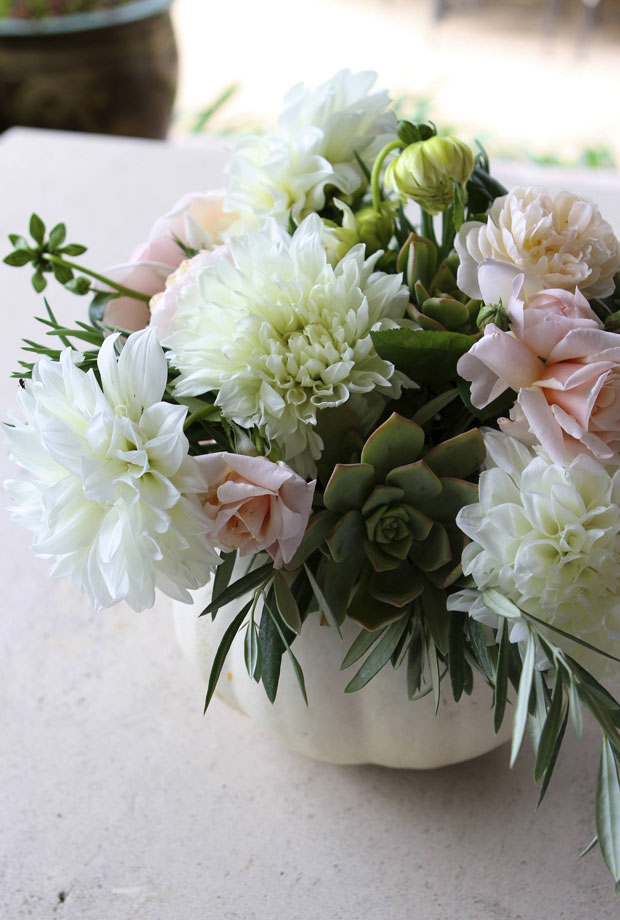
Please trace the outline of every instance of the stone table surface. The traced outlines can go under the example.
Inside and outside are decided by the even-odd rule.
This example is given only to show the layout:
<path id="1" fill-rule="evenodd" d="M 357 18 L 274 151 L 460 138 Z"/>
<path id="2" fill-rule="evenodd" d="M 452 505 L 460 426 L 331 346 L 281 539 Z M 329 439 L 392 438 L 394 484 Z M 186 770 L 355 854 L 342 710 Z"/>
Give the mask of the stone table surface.
<path id="1" fill-rule="evenodd" d="M 206 718 L 202 716 L 203 688 L 177 649 L 167 601 L 140 615 L 122 606 L 95 616 L 67 581 L 50 581 L 46 562 L 29 554 L 29 537 L 2 512 L 0 682 L 0 790 L 0 919 L 18 920 L 353 920 L 612 920 L 620 908 L 598 855 L 576 858 L 593 835 L 592 799 L 598 752 L 597 728 L 589 724 L 581 745 L 569 734 L 549 794 L 538 813 L 529 751 L 510 772 L 506 747 L 463 765 L 422 772 L 396 771 L 373 766 L 341 767 L 301 759 L 261 734 L 249 721 L 215 701 Z M 34 209 L 50 224 L 65 220 L 71 240 L 88 243 L 90 265 L 100 267 L 124 261 L 155 219 L 187 190 L 212 188 L 222 183 L 225 149 L 216 143 L 182 146 L 17 129 L 0 140 L 0 241 L 10 232 L 23 232 Z M 28 272 L 0 265 L 2 336 L 1 402 L 3 419 L 13 405 L 16 382 L 8 377 L 18 358 L 20 337 L 40 334 L 31 315 L 42 307 L 29 285 Z M 597 198 L 609 219 L 620 229 L 620 181 L 612 175 L 570 174 L 503 165 L 496 173 L 510 183 L 543 181 L 555 188 L 568 186 Z M 49 294 L 60 318 L 79 318 L 87 304 L 54 286 Z M 0 461 L 3 480 L 15 472 L 2 450 Z"/>

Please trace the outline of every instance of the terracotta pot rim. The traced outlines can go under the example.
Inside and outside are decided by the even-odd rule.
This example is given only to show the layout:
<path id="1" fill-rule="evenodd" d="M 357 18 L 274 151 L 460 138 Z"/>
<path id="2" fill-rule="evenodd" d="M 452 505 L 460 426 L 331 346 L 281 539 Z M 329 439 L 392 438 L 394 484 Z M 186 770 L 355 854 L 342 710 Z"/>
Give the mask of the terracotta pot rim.
<path id="1" fill-rule="evenodd" d="M 112 9 L 56 16 L 35 20 L 17 19 L 9 18 L 0 20 L 0 36 L 20 36 L 24 37 L 54 35 L 98 29 L 102 29 L 140 20 L 165 12 L 170 8 L 174 0 L 133 0 L 133 1 Z"/>

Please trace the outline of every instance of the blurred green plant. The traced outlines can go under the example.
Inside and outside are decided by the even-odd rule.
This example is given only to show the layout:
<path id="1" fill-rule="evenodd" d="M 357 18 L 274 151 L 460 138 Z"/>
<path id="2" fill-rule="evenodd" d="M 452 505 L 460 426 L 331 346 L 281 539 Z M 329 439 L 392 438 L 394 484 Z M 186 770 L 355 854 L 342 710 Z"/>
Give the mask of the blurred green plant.
<path id="1" fill-rule="evenodd" d="M 0 0 L 0 18 L 31 19 L 36 19 L 74 14 L 114 8 L 126 4 L 132 0 Z"/>

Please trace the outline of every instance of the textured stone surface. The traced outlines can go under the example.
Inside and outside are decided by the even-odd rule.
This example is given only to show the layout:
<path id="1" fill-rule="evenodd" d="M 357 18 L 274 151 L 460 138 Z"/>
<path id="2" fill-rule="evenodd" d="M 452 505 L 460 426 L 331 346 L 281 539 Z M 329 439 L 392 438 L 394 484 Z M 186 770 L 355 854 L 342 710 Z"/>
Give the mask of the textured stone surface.
<path id="1" fill-rule="evenodd" d="M 509 772 L 506 747 L 464 765 L 419 773 L 370 767 L 337 767 L 301 759 L 260 734 L 247 719 L 215 702 L 206 719 L 202 717 L 203 687 L 177 650 L 167 603 L 139 616 L 124 607 L 94 616 L 69 583 L 48 581 L 45 562 L 29 555 L 29 538 L 2 513 L 0 669 L 0 785 L 3 802 L 0 826 L 0 917 L 4 920 L 267 920 L 409 920 L 611 920 L 619 915 L 612 885 L 595 853 L 580 861 L 576 855 L 593 835 L 592 796 L 598 751 L 597 732 L 589 725 L 581 745 L 569 734 L 550 793 L 538 814 L 529 753 Z M 156 217 L 183 191 L 210 187 L 221 179 L 221 149 L 181 149 L 157 144 L 15 131 L 0 141 L 2 188 L 0 239 L 24 229 L 33 208 L 47 221 L 66 220 L 71 238 L 91 244 L 90 264 L 102 266 L 123 260 Z M 19 338 L 37 331 L 30 317 L 37 303 L 25 271 L 0 266 L 3 337 L 0 377 L 2 416 L 12 404 L 16 383 L 7 379 L 17 360 Z M 61 316 L 78 317 L 86 302 L 52 287 L 50 300 Z M 610 184 L 592 191 L 620 228 L 620 186 Z M 16 473 L 1 452 L 1 478 Z M 577 184 L 559 175 L 555 185 Z"/>

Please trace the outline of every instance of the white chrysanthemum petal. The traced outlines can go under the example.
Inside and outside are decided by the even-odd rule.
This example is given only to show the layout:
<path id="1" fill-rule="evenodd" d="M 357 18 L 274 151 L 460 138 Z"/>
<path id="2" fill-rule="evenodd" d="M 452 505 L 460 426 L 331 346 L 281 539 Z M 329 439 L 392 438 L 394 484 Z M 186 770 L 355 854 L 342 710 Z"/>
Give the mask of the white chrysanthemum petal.
<path id="1" fill-rule="evenodd" d="M 56 577 L 70 575 L 96 609 L 125 600 L 138 611 L 152 605 L 156 586 L 179 599 L 188 600 L 187 590 L 204 585 L 219 557 L 205 537 L 210 525 L 196 496 L 207 489 L 197 463 L 187 454 L 188 442 L 182 430 L 186 409 L 160 402 L 167 378 L 167 363 L 152 329 L 130 335 L 118 361 L 115 355 L 115 338 L 107 339 L 99 354 L 103 391 L 92 372 L 80 371 L 70 350 L 64 352 L 59 362 L 41 359 L 20 398 L 27 420 L 4 430 L 11 455 L 37 478 L 30 481 L 5 484 L 16 505 L 13 517 L 34 532 L 33 550 L 39 555 L 57 557 L 51 572 Z"/>
<path id="2" fill-rule="evenodd" d="M 611 475 L 595 459 L 581 453 L 566 468 L 553 463 L 543 455 L 539 456 L 506 434 L 488 431 L 484 433 L 487 450 L 486 468 L 479 476 L 479 502 L 462 508 L 456 522 L 471 541 L 463 552 L 463 569 L 482 591 L 490 587 L 498 589 L 528 613 L 620 658 L 620 509 L 617 503 L 620 486 L 620 471 Z M 548 636 L 599 677 L 618 675 L 618 665 L 550 631 Z M 464 609 L 473 599 L 462 592 L 452 603 L 452 609 Z"/>
<path id="3" fill-rule="evenodd" d="M 181 372 L 175 384 L 176 394 L 195 396 L 210 391 L 217 392 L 216 403 L 225 417 L 246 428 L 254 427 L 282 452 L 284 459 L 298 472 L 311 475 L 322 448 L 321 438 L 312 430 L 320 411 L 341 405 L 355 394 L 367 394 L 371 397 L 397 397 L 405 380 L 389 362 L 380 358 L 373 348 L 370 330 L 392 328 L 403 317 L 408 300 L 408 289 L 402 285 L 401 276 L 372 271 L 376 258 L 364 261 L 364 246 L 354 246 L 334 268 L 328 261 L 321 241 L 322 223 L 316 214 L 308 216 L 291 237 L 274 221 L 269 221 L 260 229 L 231 241 L 232 260 L 203 268 L 182 291 L 166 342 L 172 365 Z"/>

